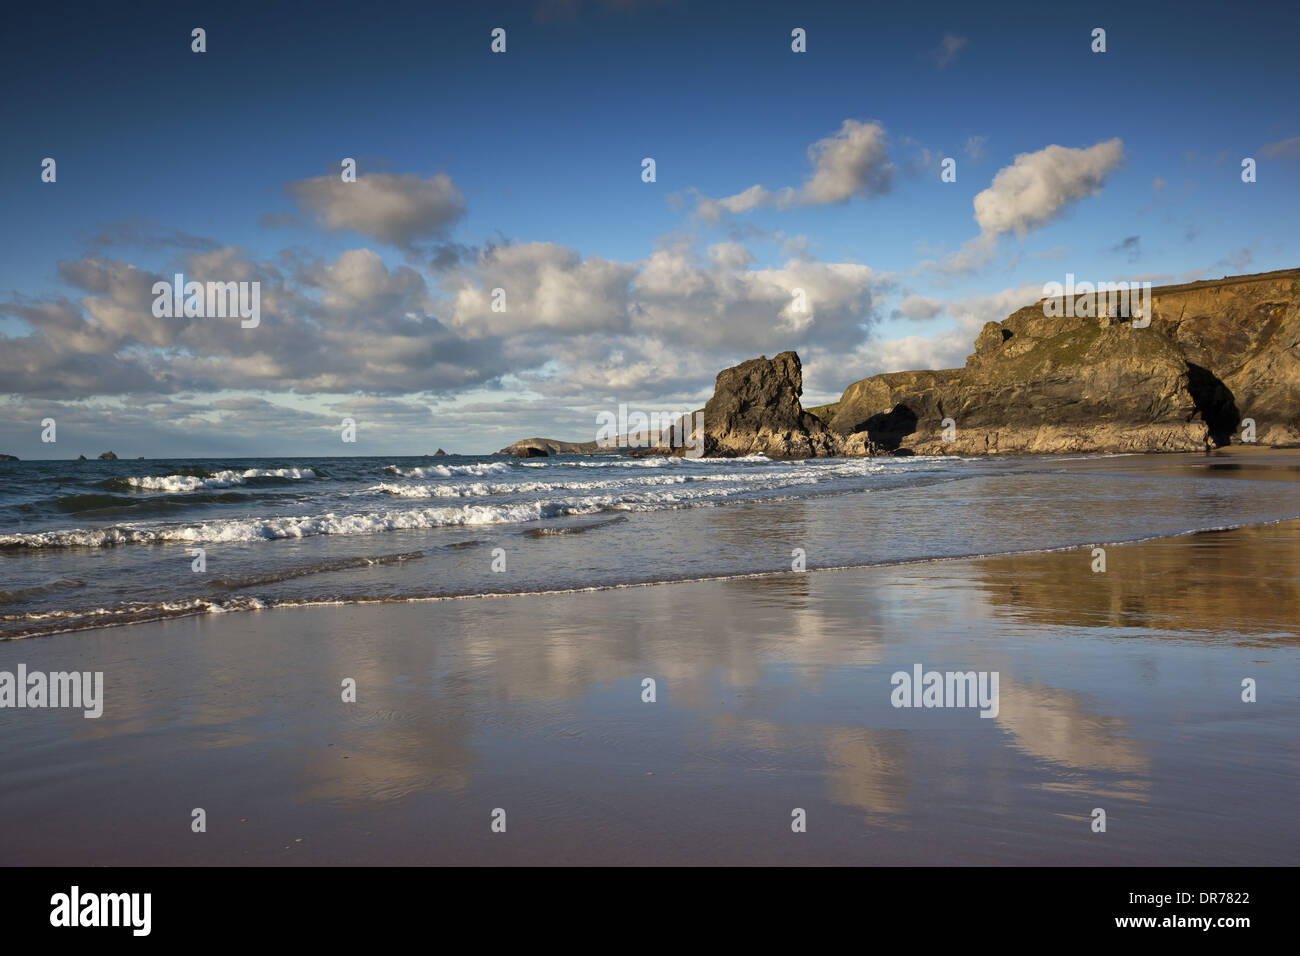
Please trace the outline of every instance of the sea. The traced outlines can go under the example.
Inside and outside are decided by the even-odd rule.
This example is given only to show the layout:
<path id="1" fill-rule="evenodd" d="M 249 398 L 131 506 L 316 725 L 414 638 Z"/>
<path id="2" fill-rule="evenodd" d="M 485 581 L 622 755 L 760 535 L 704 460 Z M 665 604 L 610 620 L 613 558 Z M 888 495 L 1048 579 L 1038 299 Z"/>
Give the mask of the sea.
<path id="1" fill-rule="evenodd" d="M 774 574 L 1097 546 L 1300 518 L 1300 499 L 1294 481 L 1222 481 L 1206 470 L 1164 474 L 1118 461 L 1102 471 L 1078 468 L 1087 457 L 1033 458 L 923 456 L 778 462 L 759 456 L 728 460 L 575 455 L 533 459 L 456 455 L 432 457 L 353 457 L 0 462 L 0 640 L 190 615 L 228 613 L 287 606 L 468 599 L 647 585 L 659 582 Z"/>

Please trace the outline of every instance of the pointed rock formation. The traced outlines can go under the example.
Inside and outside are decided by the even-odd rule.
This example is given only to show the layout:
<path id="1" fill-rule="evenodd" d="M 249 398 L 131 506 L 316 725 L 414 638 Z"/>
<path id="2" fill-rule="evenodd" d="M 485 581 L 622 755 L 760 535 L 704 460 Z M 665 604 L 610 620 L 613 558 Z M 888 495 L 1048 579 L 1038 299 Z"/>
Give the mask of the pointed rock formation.
<path id="1" fill-rule="evenodd" d="M 840 455 L 843 442 L 819 418 L 803 410 L 799 400 L 802 393 L 802 372 L 800 359 L 794 351 L 786 351 L 769 360 L 764 355 L 718 373 L 714 395 L 704 407 L 704 457 L 737 457 L 760 454 L 777 460 Z"/>

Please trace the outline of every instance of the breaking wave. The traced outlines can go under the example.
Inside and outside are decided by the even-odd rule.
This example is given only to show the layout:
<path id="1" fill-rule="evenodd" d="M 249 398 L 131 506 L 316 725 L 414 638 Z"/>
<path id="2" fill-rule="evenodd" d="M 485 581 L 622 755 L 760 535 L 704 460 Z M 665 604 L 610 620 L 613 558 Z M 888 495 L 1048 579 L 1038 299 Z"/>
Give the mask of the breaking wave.
<path id="1" fill-rule="evenodd" d="M 268 484 L 317 478 L 314 469 L 280 468 L 270 469 L 225 470 L 211 473 L 112 478 L 103 482 L 103 486 L 112 490 L 120 490 L 174 493 L 184 493 L 217 488 L 226 488 L 249 484 Z"/>

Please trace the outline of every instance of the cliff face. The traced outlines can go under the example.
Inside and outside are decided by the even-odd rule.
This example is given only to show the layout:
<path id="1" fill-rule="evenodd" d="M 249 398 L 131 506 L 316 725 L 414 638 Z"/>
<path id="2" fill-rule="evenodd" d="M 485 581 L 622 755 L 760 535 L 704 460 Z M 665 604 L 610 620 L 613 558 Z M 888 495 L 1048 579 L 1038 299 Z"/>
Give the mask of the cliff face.
<path id="1" fill-rule="evenodd" d="M 845 438 L 864 432 L 887 450 L 932 454 L 1188 451 L 1233 441 L 1243 418 L 1254 418 L 1260 444 L 1296 444 L 1300 436 L 1300 269 L 1152 289 L 1150 326 L 1135 328 L 1130 318 L 1048 317 L 1041 302 L 984 326 L 963 369 L 884 374 L 855 383 L 846 390 L 831 420 L 831 429 Z"/>
<path id="2" fill-rule="evenodd" d="M 1094 318 L 1045 318 L 1039 305 L 1018 311 L 1002 323 L 989 323 L 976 341 L 976 349 L 959 376 L 937 392 L 948 400 L 936 410 L 950 420 L 949 441 L 943 440 L 943 422 L 922 418 L 913 434 L 912 449 L 925 453 L 950 453 L 1108 451 L 1183 451 L 1204 449 L 1208 435 L 1205 423 L 1199 420 L 1186 363 L 1177 347 L 1158 331 L 1132 328 L 1129 323 L 1104 325 Z"/>
<path id="3" fill-rule="evenodd" d="M 1244 417 L 1256 421 L 1257 441 L 1264 444 L 1294 444 L 1300 441 L 1300 269 L 1153 290 L 1153 326 L 1179 345 L 1190 367 L 1193 388 L 1217 442 L 1224 444 Z"/>
<path id="4" fill-rule="evenodd" d="M 881 374 L 850 385 L 843 395 L 830 422 L 831 429 L 844 438 L 865 432 L 870 439 L 886 451 L 898 450 L 906 437 L 915 433 L 919 424 L 933 422 L 936 428 L 957 406 L 957 388 L 962 370 L 912 371 Z"/>

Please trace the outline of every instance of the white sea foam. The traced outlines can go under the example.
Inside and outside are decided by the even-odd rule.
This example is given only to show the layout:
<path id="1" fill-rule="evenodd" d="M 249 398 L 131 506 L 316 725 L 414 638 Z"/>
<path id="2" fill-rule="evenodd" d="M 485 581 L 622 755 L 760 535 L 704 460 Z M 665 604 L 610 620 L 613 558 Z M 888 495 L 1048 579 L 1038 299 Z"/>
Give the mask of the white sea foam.
<path id="1" fill-rule="evenodd" d="M 687 459 L 582 461 L 558 466 L 553 476 L 532 471 L 538 480 L 457 481 L 463 477 L 522 475 L 508 461 L 384 470 L 415 476 L 414 480 L 387 481 L 332 495 L 334 502 L 321 504 L 324 514 L 278 516 L 264 515 L 185 523 L 128 523 L 0 535 L 0 548 L 100 547 L 169 542 L 249 542 L 328 535 L 357 535 L 452 526 L 514 523 L 606 511 L 636 511 L 684 507 L 757 497 L 825 483 L 835 488 L 843 479 L 865 478 L 882 473 L 932 469 L 951 460 L 939 457 L 902 459 L 830 459 L 777 463 L 758 455 L 747 458 L 645 469 L 645 463 L 691 462 Z M 208 478 L 177 475 L 128 479 L 135 488 L 176 493 L 239 484 L 256 477 L 302 479 L 318 477 L 312 469 L 281 468 L 222 471 Z M 409 500 L 474 499 L 458 505 L 390 510 L 362 507 L 353 514 L 350 502 L 379 496 Z M 561 470 L 572 465 L 608 469 L 602 474 Z M 522 500 L 500 500 L 511 495 Z"/>
<path id="2" fill-rule="evenodd" d="M 440 477 L 447 478 L 458 475 L 483 476 L 510 472 L 510 465 L 506 462 L 486 462 L 463 465 L 437 465 L 408 468 L 401 468 L 391 465 L 386 467 L 385 471 L 398 477 L 411 478 L 431 478 Z"/>
<path id="3" fill-rule="evenodd" d="M 676 492 L 635 491 L 626 493 L 496 504 L 475 504 L 347 514 L 328 513 L 320 515 L 242 518 L 183 524 L 137 524 L 0 535 L 0 548 L 104 547 L 135 544 L 160 544 L 174 542 L 215 543 L 253 542 L 327 535 L 359 535 L 454 526 L 520 523 L 565 516 L 591 514 L 606 511 L 647 511 L 711 503 L 718 498 L 740 493 L 749 489 L 735 488 Z"/>
<path id="4" fill-rule="evenodd" d="M 862 476 L 883 471 L 881 467 L 855 462 L 836 468 L 815 467 L 774 470 L 719 471 L 682 473 L 679 469 L 669 474 L 640 474 L 628 478 L 560 479 L 553 480 L 452 483 L 384 482 L 367 488 L 360 494 L 379 494 L 408 498 L 452 498 L 573 491 L 613 491 L 634 492 L 639 489 L 683 485 L 720 487 L 726 485 L 743 485 L 758 490 L 816 483 L 842 477 Z M 715 493 L 702 490 L 700 494 Z"/>
<path id="5" fill-rule="evenodd" d="M 311 469 L 284 468 L 280 469 L 249 469 L 244 471 L 226 470 L 220 471 L 207 478 L 183 475 L 132 477 L 125 479 L 128 485 L 139 490 L 172 493 L 186 493 L 204 489 L 232 487 L 245 484 L 249 478 L 274 478 L 303 479 L 316 478 L 316 473 Z"/>

